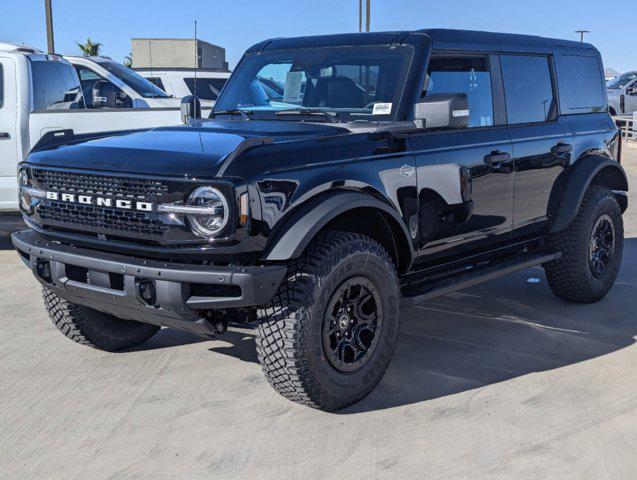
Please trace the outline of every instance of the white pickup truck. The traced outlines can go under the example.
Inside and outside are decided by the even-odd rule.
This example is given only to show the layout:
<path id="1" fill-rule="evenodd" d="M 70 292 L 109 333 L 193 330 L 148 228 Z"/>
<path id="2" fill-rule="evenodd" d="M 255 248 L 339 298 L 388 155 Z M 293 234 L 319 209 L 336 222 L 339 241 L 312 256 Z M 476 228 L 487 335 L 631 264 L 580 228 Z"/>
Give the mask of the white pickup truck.
<path id="1" fill-rule="evenodd" d="M 52 131 L 71 130 L 76 134 L 121 130 L 137 129 L 179 124 L 181 120 L 179 108 L 179 99 L 165 99 L 171 101 L 170 106 L 162 106 L 147 100 L 160 100 L 155 98 L 137 102 L 124 88 L 118 90 L 110 78 L 99 78 L 92 82 L 90 92 L 85 84 L 81 84 L 76 69 L 72 64 L 60 56 L 45 54 L 34 48 L 18 44 L 0 43 L 0 211 L 18 211 L 16 170 L 17 165 L 43 136 Z"/>

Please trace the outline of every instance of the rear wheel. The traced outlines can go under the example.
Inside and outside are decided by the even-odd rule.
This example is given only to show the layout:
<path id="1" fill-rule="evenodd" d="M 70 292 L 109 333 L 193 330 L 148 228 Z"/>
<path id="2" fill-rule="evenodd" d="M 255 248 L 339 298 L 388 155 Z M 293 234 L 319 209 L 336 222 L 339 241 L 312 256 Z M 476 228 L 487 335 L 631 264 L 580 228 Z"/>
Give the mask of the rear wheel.
<path id="1" fill-rule="evenodd" d="M 397 341 L 399 326 L 399 290 L 393 262 L 385 250 L 375 241 L 362 235 L 340 232 L 326 232 L 309 245 L 302 257 L 291 263 L 286 279 L 257 331 L 257 352 L 263 370 L 270 384 L 284 397 L 309 406 L 329 411 L 341 409 L 359 401 L 371 392 L 381 379 L 389 363 Z"/>
<path id="2" fill-rule="evenodd" d="M 566 300 L 581 303 L 590 303 L 598 301 L 606 295 L 612 286 L 618 274 L 623 252 L 623 222 L 620 208 L 612 191 L 604 187 L 592 185 L 585 195 L 577 215 L 566 231 L 555 234 L 550 240 L 554 249 L 563 253 L 561 258 L 544 265 L 549 285 L 555 295 Z"/>
<path id="3" fill-rule="evenodd" d="M 114 316 L 67 301 L 61 298 L 48 288 L 43 287 L 43 296 L 45 307 L 55 326 L 68 338 L 77 343 L 108 351 L 115 351 L 136 346 L 150 339 L 161 327 L 136 321 L 124 320 Z"/>

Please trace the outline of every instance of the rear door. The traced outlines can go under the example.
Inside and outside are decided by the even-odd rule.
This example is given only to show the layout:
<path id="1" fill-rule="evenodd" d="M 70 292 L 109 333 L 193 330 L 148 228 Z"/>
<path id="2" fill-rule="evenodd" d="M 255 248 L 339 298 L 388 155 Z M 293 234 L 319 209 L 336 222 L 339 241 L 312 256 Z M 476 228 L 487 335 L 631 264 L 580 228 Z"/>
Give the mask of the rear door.
<path id="1" fill-rule="evenodd" d="M 12 209 L 16 202 L 17 197 L 16 182 L 16 167 L 19 159 L 17 121 L 17 100 L 16 67 L 14 60 L 8 56 L 0 56 L 0 210 Z"/>
<path id="2" fill-rule="evenodd" d="M 548 202 L 557 177 L 569 164 L 573 148 L 573 138 L 570 126 L 564 118 L 558 115 L 558 105 L 552 59 L 550 55 L 502 54 L 500 59 L 510 135 L 513 143 L 514 161 L 514 189 L 515 193 L 513 226 L 514 234 L 531 233 L 542 228 L 548 217 Z"/>
<path id="3" fill-rule="evenodd" d="M 425 130 L 412 136 L 411 140 L 416 159 L 420 214 L 420 254 L 430 254 L 444 251 L 448 252 L 457 247 L 467 248 L 467 244 L 478 246 L 495 243 L 509 236 L 513 217 L 513 202 L 512 147 L 504 117 L 498 59 L 496 55 L 479 53 L 445 54 L 433 54 L 429 64 L 425 95 L 444 93 L 466 93 L 469 101 L 470 120 L 468 128 L 456 130 Z"/>

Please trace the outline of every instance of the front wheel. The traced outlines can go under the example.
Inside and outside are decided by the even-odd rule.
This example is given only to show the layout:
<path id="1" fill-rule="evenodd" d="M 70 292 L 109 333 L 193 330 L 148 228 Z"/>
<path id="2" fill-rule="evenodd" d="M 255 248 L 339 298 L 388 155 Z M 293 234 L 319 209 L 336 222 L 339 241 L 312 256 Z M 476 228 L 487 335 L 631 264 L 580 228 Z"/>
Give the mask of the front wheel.
<path id="1" fill-rule="evenodd" d="M 592 185 L 587 191 L 575 219 L 565 231 L 555 234 L 550 240 L 553 248 L 562 253 L 562 257 L 544 265 L 549 285 L 555 295 L 565 300 L 581 303 L 591 303 L 602 299 L 610 290 L 618 274 L 623 252 L 623 223 L 621 211 L 613 193 L 608 188 Z"/>
<path id="2" fill-rule="evenodd" d="M 52 321 L 61 333 L 74 342 L 105 351 L 115 351 L 136 346 L 151 338 L 161 327 L 131 320 L 126 320 L 86 307 L 68 301 L 59 297 L 50 289 L 43 287 L 42 292 L 45 307 Z"/>
<path id="3" fill-rule="evenodd" d="M 399 289 L 393 262 L 386 251 L 374 240 L 358 234 L 329 231 L 321 235 L 310 244 L 302 256 L 291 264 L 286 278 L 258 330 L 256 341 L 259 360 L 268 381 L 280 394 L 289 399 L 322 410 L 333 411 L 352 405 L 367 396 L 381 379 L 388 366 L 397 341 L 399 328 Z"/>

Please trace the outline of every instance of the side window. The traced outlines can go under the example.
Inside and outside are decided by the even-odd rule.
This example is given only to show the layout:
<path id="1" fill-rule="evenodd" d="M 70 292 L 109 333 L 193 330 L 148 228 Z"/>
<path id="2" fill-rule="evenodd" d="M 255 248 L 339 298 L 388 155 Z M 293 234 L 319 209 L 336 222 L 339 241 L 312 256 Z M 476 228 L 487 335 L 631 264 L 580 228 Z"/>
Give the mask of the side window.
<path id="1" fill-rule="evenodd" d="M 162 81 L 161 78 L 157 77 L 145 77 L 146 79 L 158 87 L 165 91 L 165 89 Z"/>
<path id="2" fill-rule="evenodd" d="M 226 82 L 226 79 L 196 78 L 196 92 L 198 97 L 204 100 L 217 100 L 220 92 Z M 195 78 L 184 78 L 185 83 L 191 93 L 195 93 Z"/>
<path id="3" fill-rule="evenodd" d="M 3 66 L 4 65 L 0 64 L 0 108 L 2 108 L 4 104 L 4 75 Z"/>
<path id="4" fill-rule="evenodd" d="M 470 112 L 469 127 L 479 127 L 492 126 L 494 122 L 491 75 L 487 56 L 461 56 L 439 57 L 434 56 L 430 61 L 425 95 L 445 93 L 466 93 L 468 97 L 469 108 Z"/>
<path id="5" fill-rule="evenodd" d="M 514 124 L 531 123 L 548 121 L 555 118 L 557 111 L 548 56 L 503 55 L 500 57 L 507 110 L 508 124 Z"/>
<path id="6" fill-rule="evenodd" d="M 32 61 L 31 66 L 33 93 L 33 105 L 35 111 L 61 109 L 72 109 L 81 107 L 81 89 L 77 79 L 77 76 L 72 66 L 65 63 L 52 61 Z"/>
<path id="7" fill-rule="evenodd" d="M 586 109 L 593 110 L 603 108 L 605 104 L 604 91 L 604 87 L 598 61 L 596 57 L 568 55 L 564 55 L 561 60 L 561 68 L 563 72 L 561 78 L 564 84 L 560 84 L 560 89 L 561 95 L 565 97 L 567 105 L 571 109 Z"/>
<path id="8" fill-rule="evenodd" d="M 91 69 L 80 65 L 75 65 L 75 68 L 79 77 L 80 81 L 86 108 L 98 108 L 93 105 L 93 88 L 96 82 L 104 80 L 104 81 L 108 81 Z M 116 95 L 116 108 L 132 108 L 132 103 L 129 97 L 117 86 L 113 85 Z"/>

